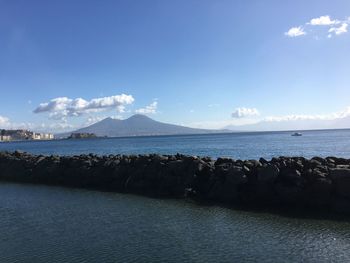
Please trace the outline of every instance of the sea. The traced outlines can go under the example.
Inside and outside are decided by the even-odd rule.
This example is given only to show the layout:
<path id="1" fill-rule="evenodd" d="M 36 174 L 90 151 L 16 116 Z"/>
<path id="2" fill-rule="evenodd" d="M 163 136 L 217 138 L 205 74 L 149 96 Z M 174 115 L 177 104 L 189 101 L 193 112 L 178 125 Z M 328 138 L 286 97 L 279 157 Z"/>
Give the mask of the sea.
<path id="1" fill-rule="evenodd" d="M 126 194 L 101 192 L 88 190 L 0 182 L 0 262 L 139 262 L 350 262 L 350 220 L 345 218 L 327 218 L 294 216 L 264 212 L 243 211 L 225 207 L 199 204 L 188 200 L 158 199 Z M 29 141 L 21 142 L 0 143 L 0 151 L 10 151 L 19 150 L 37 154 L 45 154 L 72 155 L 93 153 L 101 155 L 118 154 L 174 154 L 178 153 L 191 155 L 216 157 L 223 156 L 238 159 L 256 159 L 262 157 L 266 159 L 279 156 L 303 156 L 309 158 L 316 156 L 334 156 L 350 158 L 350 130 L 329 130 L 325 131 L 304 131 L 300 137 L 291 136 L 291 132 L 239 133 L 227 134 L 117 138 L 103 138 L 83 140 Z"/>
<path id="2" fill-rule="evenodd" d="M 74 155 L 92 153 L 100 155 L 119 154 L 148 154 L 152 153 L 163 154 L 174 154 L 179 153 L 188 155 L 216 157 L 230 157 L 236 159 L 257 159 L 261 158 L 269 159 L 280 156 L 303 156 L 309 158 L 316 156 L 326 157 L 331 156 L 350 158 L 350 129 L 348 130 L 333 130 L 303 131 L 301 136 L 291 136 L 293 132 L 255 132 L 197 135 L 156 136 L 113 138 L 80 139 L 72 140 L 73 139 L 46 141 L 27 141 L 4 143 L 0 143 L 0 151 L 12 151 L 19 150 L 35 154 L 55 155 Z"/>

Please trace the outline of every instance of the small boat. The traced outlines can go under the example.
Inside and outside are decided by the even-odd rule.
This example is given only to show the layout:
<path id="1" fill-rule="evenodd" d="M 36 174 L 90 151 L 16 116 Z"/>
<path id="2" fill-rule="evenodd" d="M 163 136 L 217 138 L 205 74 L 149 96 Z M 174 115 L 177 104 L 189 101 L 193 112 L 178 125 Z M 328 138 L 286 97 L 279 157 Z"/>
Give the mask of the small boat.
<path id="1" fill-rule="evenodd" d="M 292 136 L 302 136 L 302 133 L 301 133 L 296 132 L 291 135 Z"/>

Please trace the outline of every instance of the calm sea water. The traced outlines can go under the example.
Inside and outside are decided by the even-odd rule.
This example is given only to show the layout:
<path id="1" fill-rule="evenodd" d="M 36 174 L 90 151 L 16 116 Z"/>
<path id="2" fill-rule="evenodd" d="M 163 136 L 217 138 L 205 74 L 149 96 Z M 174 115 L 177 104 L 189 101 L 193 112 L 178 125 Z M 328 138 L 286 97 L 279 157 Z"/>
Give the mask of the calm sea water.
<path id="1" fill-rule="evenodd" d="M 135 154 L 150 153 L 173 154 L 180 153 L 192 155 L 217 157 L 221 156 L 230 157 L 238 159 L 269 158 L 277 156 L 303 156 L 309 158 L 315 156 L 334 156 L 350 158 L 350 130 L 326 130 L 322 131 L 305 131 L 301 137 L 293 137 L 290 132 L 239 133 L 230 134 L 210 135 L 168 136 L 146 137 L 118 138 L 105 138 L 82 140 L 33 141 L 23 142 L 0 143 L 0 150 L 21 150 L 38 154 L 52 154 L 69 155 L 86 153 L 107 154 Z"/>
<path id="2" fill-rule="evenodd" d="M 0 183 L 0 263 L 25 262 L 169 262 L 325 262 L 350 262 L 350 222 L 344 222 L 291 218 L 268 214 L 237 211 L 227 208 L 199 206 L 186 201 L 153 199 L 129 195 L 40 186 L 8 184 Z"/>
<path id="3" fill-rule="evenodd" d="M 51 187 L 0 183 L 0 262 L 180 262 L 350 262 L 350 222 L 293 218 L 263 213 L 244 212 L 226 208 L 201 206 L 182 200 L 160 200 L 130 195 Z M 290 133 L 249 133 L 213 135 L 148 137 L 80 140 L 70 140 L 39 142 L 17 142 L 0 144 L 0 150 L 21 150 L 38 154 L 55 154 L 68 155 L 85 153 L 110 154 L 160 153 L 167 154 L 180 153 L 212 157 L 225 156 L 244 159 L 279 156 L 341 156 L 350 158 L 350 129 L 336 131 L 305 131 L 302 137 L 292 137 Z"/>

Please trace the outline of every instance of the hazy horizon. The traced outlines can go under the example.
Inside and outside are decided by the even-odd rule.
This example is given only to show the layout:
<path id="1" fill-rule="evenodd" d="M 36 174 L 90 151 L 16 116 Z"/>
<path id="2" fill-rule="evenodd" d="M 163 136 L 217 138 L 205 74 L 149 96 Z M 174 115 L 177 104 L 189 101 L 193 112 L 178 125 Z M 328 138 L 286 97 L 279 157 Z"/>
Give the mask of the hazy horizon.
<path id="1" fill-rule="evenodd" d="M 349 46 L 350 2 L 346 0 L 328 1 L 295 1 L 288 3 L 273 0 L 263 1 L 175 1 L 106 1 L 102 3 L 81 1 L 61 1 L 57 2 L 37 1 L 15 1 L 1 0 L 0 5 L 0 84 L 1 88 L 0 105 L 0 128 L 9 129 L 21 128 L 58 133 L 75 130 L 97 122 L 107 117 L 125 119 L 137 113 L 144 114 L 158 121 L 196 128 L 211 129 L 228 128 L 237 131 L 297 130 L 350 128 L 350 79 L 349 74 L 350 62 Z"/>
<path id="2" fill-rule="evenodd" d="M 282 132 L 305 131 L 330 130 L 343 130 L 350 129 L 349 127 L 345 127 L 337 124 L 333 125 L 333 121 L 330 121 L 331 125 L 324 125 L 318 126 L 314 123 L 308 124 L 304 122 L 300 124 L 301 126 L 294 125 L 287 122 L 283 122 L 278 126 L 281 128 L 273 128 L 272 125 L 266 125 L 266 122 L 262 121 L 255 124 L 250 124 L 238 126 L 228 126 L 218 129 L 208 129 L 211 130 L 216 130 L 226 132 L 241 133 L 258 132 L 256 133 L 263 132 Z M 127 118 L 107 117 L 101 120 L 99 120 L 88 125 L 69 130 L 62 132 L 54 133 L 57 134 L 65 134 L 78 131 L 78 130 L 86 128 L 103 121 L 107 119 L 111 119 L 120 121 L 121 120 L 126 120 L 134 116 L 139 115 L 145 116 L 147 115 L 137 113 Z M 157 119 L 147 116 L 152 119 L 153 120 L 158 121 Z M 167 124 L 171 124 L 173 123 L 161 122 Z M 189 126 L 181 125 L 180 126 L 188 127 Z M 201 127 L 197 129 L 202 129 Z M 178 135 L 177 133 L 173 135 Z"/>

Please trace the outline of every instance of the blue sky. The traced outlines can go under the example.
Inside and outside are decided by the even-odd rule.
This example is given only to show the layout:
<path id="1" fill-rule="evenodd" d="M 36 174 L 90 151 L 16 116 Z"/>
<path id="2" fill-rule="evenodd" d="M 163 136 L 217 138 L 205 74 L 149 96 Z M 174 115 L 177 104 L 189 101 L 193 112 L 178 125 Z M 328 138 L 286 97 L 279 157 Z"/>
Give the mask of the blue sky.
<path id="1" fill-rule="evenodd" d="M 350 0 L 286 1 L 181 0 L 177 1 L 164 0 L 86 1 L 38 1 L 0 0 L 0 127 L 27 127 L 32 129 L 57 131 L 61 128 L 70 129 L 82 126 L 107 116 L 125 118 L 137 112 L 144 113 L 157 120 L 196 127 L 219 128 L 229 125 L 239 125 L 264 121 L 273 121 L 301 119 L 327 119 L 350 116 L 350 34 L 347 27 L 350 23 Z"/>

